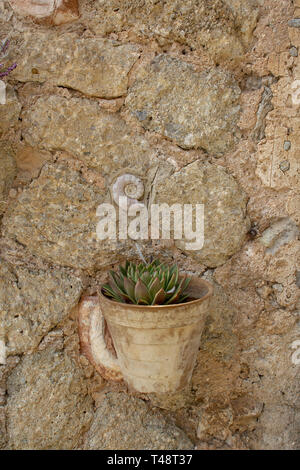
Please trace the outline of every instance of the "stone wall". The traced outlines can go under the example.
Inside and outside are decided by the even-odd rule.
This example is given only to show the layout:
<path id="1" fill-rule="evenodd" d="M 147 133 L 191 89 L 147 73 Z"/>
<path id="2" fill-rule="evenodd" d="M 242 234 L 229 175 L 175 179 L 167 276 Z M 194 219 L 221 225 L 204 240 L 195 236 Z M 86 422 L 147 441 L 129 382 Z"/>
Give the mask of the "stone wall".
<path id="1" fill-rule="evenodd" d="M 7 79 L 7 103 L 0 106 L 0 342 L 6 346 L 7 360 L 0 367 L 0 449 L 294 449 L 300 447 L 299 356 L 300 333 L 299 324 L 299 211 L 300 77 L 300 0 L 164 0 L 79 0 L 79 11 L 75 1 L 45 2 L 45 7 L 16 1 L 0 1 L 0 39 L 11 38 L 10 57 L 19 64 Z M 99 242 L 96 237 L 96 207 L 102 202 L 111 202 L 111 188 L 117 177 L 127 172 L 143 180 L 144 192 L 143 201 L 205 203 L 205 245 L 199 252 L 186 252 L 179 243 L 139 242 L 145 256 L 155 254 L 170 262 L 176 260 L 184 272 L 200 275 L 214 283 L 214 294 L 191 385 L 181 393 L 140 395 L 129 392 L 126 387 L 105 381 L 80 351 L 77 323 L 77 306 L 82 295 L 95 295 L 107 269 L 125 258 L 138 258 L 134 242 Z"/>

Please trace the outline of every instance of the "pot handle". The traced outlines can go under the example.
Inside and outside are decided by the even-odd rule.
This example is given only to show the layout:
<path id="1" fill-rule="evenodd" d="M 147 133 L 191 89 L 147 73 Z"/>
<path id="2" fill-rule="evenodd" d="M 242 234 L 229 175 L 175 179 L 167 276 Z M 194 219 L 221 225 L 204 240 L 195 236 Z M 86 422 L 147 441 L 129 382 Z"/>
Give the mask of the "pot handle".
<path id="1" fill-rule="evenodd" d="M 123 380 L 123 376 L 117 359 L 109 349 L 105 340 L 105 320 L 101 311 L 99 300 L 97 296 L 86 296 L 81 299 L 78 308 L 79 331 L 81 350 L 84 354 L 94 366 L 99 373 L 107 380 L 119 382 Z"/>

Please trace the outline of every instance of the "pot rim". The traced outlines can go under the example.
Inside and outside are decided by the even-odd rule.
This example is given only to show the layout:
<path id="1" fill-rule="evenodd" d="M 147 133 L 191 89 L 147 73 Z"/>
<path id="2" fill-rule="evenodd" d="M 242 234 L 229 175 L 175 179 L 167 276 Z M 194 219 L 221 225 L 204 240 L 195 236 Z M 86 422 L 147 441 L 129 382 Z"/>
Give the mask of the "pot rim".
<path id="1" fill-rule="evenodd" d="M 202 302 L 207 299 L 212 295 L 213 291 L 213 287 L 211 283 L 205 279 L 199 278 L 195 276 L 191 276 L 192 280 L 202 283 L 206 288 L 207 286 L 208 291 L 203 297 L 190 301 L 182 303 L 177 304 L 157 305 L 143 305 L 131 304 L 123 303 L 112 300 L 106 296 L 102 292 L 102 286 L 99 292 L 99 296 L 104 299 L 108 302 L 114 305 L 119 305 L 123 308 L 136 309 L 150 310 L 155 309 L 174 308 L 178 308 Z"/>

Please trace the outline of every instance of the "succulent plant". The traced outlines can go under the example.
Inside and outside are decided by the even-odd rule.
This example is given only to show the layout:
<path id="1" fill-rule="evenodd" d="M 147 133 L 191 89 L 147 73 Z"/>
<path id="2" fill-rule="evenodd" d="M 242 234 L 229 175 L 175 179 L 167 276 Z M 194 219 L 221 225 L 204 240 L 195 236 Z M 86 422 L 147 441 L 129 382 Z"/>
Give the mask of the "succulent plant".
<path id="1" fill-rule="evenodd" d="M 185 276 L 179 276 L 178 265 L 169 266 L 160 262 L 159 260 L 155 260 L 149 264 L 143 263 L 137 264 L 126 261 L 125 266 L 119 266 L 119 272 L 114 271 L 110 271 L 109 276 L 109 282 L 102 287 L 103 294 L 118 302 L 125 303 L 143 305 L 161 305 L 183 303 L 188 297 L 186 290 L 191 279 Z"/>

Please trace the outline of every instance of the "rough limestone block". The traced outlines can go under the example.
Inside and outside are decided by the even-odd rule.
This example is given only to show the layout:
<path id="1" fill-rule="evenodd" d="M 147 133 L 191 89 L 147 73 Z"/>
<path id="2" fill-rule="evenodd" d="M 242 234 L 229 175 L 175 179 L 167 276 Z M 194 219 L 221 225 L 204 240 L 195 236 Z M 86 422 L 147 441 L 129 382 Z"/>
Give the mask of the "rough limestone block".
<path id="1" fill-rule="evenodd" d="M 96 214 L 98 205 L 107 201 L 107 191 L 84 178 L 79 170 L 70 168 L 65 162 L 59 164 L 45 164 L 38 179 L 34 180 L 28 188 L 24 190 L 15 204 L 5 215 L 3 222 L 4 229 L 6 236 L 17 240 L 28 247 L 30 252 L 50 262 L 65 266 L 70 266 L 76 268 L 91 268 L 110 264 L 117 261 L 120 253 L 124 253 L 125 245 L 117 240 L 97 240 L 96 228 L 99 218 Z"/>
<path id="2" fill-rule="evenodd" d="M 158 1 L 148 0 L 116 0 L 113 11 L 110 1 L 94 2 L 92 6 L 86 5 L 82 12 L 82 19 L 91 26 L 97 35 L 105 35 L 113 31 L 118 32 L 130 30 L 135 35 L 151 40 L 155 38 L 161 46 L 175 42 L 189 46 L 207 58 L 208 54 L 216 63 L 226 61 L 230 65 L 244 59 L 244 52 L 250 45 L 253 37 L 252 33 L 256 24 L 258 13 L 257 5 L 250 0 L 209 0 L 185 0 L 184 2 L 171 0 Z"/>
<path id="3" fill-rule="evenodd" d="M 24 266 L 12 266 L 1 259 L 0 264 L 0 323 L 3 328 L 7 354 L 19 354 L 37 347 L 42 338 L 58 323 L 67 317 L 72 309 L 78 302 L 82 289 L 82 285 L 80 279 L 65 269 L 51 269 L 47 271 L 36 268 L 28 268 Z"/>
<path id="4" fill-rule="evenodd" d="M 194 208 L 196 204 L 204 204 L 204 244 L 202 250 L 189 251 L 185 249 L 186 241 L 176 240 L 175 244 L 181 249 L 205 265 L 212 267 L 219 266 L 240 249 L 245 239 L 246 233 L 249 229 L 249 221 L 246 215 L 246 205 L 247 199 L 246 195 L 231 175 L 227 174 L 225 170 L 218 165 L 196 161 L 188 165 L 165 180 L 158 182 L 154 189 L 154 203 L 181 204 L 193 204 Z"/>
<path id="5" fill-rule="evenodd" d="M 102 175 L 112 178 L 123 168 L 132 169 L 142 176 L 146 175 L 150 167 L 157 165 L 157 159 L 149 144 L 143 136 L 131 134 L 124 120 L 117 115 L 102 111 L 97 103 L 86 99 L 76 98 L 68 99 L 53 95 L 39 98 L 23 115 L 23 122 L 24 128 L 23 135 L 26 142 L 33 147 L 37 146 L 47 150 L 64 150 L 77 157 L 90 167 L 100 170 Z"/>
<path id="6" fill-rule="evenodd" d="M 220 154 L 232 147 L 239 117 L 239 102 L 240 90 L 234 78 L 227 72 L 217 69 L 211 69 L 201 73 L 195 72 L 192 65 L 166 55 L 160 55 L 151 62 L 148 73 L 144 78 L 136 81 L 130 89 L 125 102 L 132 114 L 138 119 L 145 129 L 161 134 L 186 149 L 195 148 L 202 148 L 213 154 Z"/>
<path id="7" fill-rule="evenodd" d="M 265 128 L 266 139 L 260 142 L 256 157 L 257 163 L 256 170 L 256 174 L 260 179 L 264 186 L 278 190 L 287 189 L 293 189 L 298 192 L 300 187 L 299 162 L 300 128 L 299 123 L 298 110 L 300 101 L 299 97 L 300 91 L 300 80 L 293 80 L 289 77 L 283 77 L 275 84 L 272 87 L 273 94 L 272 103 L 275 109 L 269 113 L 266 118 L 266 130 Z"/>
<path id="8" fill-rule="evenodd" d="M 14 449 L 54 450 L 63 449 L 70 450 L 76 448 L 82 435 L 88 428 L 93 415 L 93 407 L 92 400 L 87 394 L 87 388 L 82 371 L 66 354 L 49 349 L 44 351 L 25 356 L 13 371 L 8 380 L 7 430 L 9 443 L 7 448 Z"/>
<path id="9" fill-rule="evenodd" d="M 86 436 L 84 449 L 89 450 L 98 450 L 96 449 L 111 450 L 115 449 L 124 450 L 150 450 L 154 449 L 169 450 L 194 449 L 193 444 L 183 431 L 173 424 L 169 423 L 159 412 L 149 408 L 146 403 L 142 400 L 123 393 L 116 393 L 112 392 L 107 394 L 97 410 L 92 425 Z"/>
<path id="10" fill-rule="evenodd" d="M 74 34 L 70 33 L 59 36 L 51 31 L 25 32 L 15 47 L 14 55 L 18 66 L 12 76 L 22 82 L 30 81 L 41 82 L 49 81 L 55 85 L 76 89 L 86 94 L 103 98 L 116 98 L 126 94 L 128 83 L 128 74 L 139 55 L 139 47 L 131 44 L 120 44 L 115 41 L 97 38 L 81 38 Z"/>

